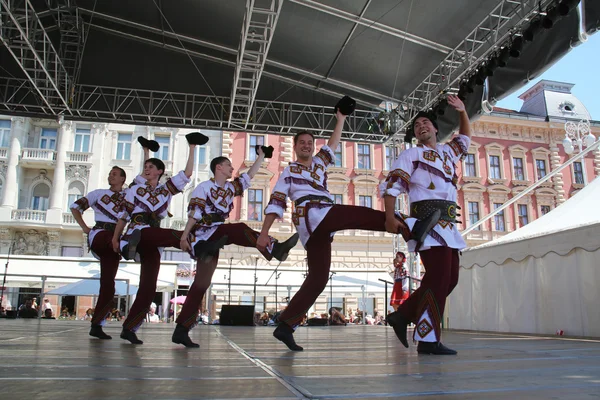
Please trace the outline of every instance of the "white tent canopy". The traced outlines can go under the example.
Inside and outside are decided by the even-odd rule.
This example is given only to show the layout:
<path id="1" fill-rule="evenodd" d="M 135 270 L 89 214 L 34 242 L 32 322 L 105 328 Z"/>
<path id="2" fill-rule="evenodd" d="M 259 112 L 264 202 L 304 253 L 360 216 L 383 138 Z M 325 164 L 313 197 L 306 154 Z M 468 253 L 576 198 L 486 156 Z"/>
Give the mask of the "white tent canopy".
<path id="1" fill-rule="evenodd" d="M 59 287 L 48 292 L 50 294 L 65 296 L 97 296 L 99 292 L 100 282 L 98 279 L 82 279 L 82 280 Z M 133 295 L 137 294 L 138 287 L 130 284 L 128 288 L 126 281 L 115 280 L 115 294 L 119 296 Z M 96 275 L 92 278 L 99 278 L 101 275 Z"/>
<path id="2" fill-rule="evenodd" d="M 448 310 L 448 327 L 455 329 L 543 334 L 552 334 L 561 329 L 568 335 L 600 337 L 600 314 L 597 309 L 600 299 L 600 206 L 600 179 L 596 179 L 569 200 L 546 215 L 522 228 L 499 239 L 467 250 L 463 254 L 458 286 L 449 298 Z"/>

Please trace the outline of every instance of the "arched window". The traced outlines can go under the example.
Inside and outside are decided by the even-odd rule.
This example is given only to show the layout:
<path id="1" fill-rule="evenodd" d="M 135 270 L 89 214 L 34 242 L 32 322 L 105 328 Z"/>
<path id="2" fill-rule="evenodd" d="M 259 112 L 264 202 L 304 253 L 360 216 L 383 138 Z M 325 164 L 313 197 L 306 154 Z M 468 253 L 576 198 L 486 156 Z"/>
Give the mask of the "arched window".
<path id="1" fill-rule="evenodd" d="M 67 203 L 66 209 L 68 209 L 70 205 L 78 199 L 84 196 L 84 194 L 85 188 L 83 183 L 79 181 L 74 181 L 69 185 Z"/>
<path id="2" fill-rule="evenodd" d="M 47 184 L 41 183 L 34 187 L 31 204 L 31 210 L 45 211 L 48 209 L 49 203 L 50 188 Z"/>

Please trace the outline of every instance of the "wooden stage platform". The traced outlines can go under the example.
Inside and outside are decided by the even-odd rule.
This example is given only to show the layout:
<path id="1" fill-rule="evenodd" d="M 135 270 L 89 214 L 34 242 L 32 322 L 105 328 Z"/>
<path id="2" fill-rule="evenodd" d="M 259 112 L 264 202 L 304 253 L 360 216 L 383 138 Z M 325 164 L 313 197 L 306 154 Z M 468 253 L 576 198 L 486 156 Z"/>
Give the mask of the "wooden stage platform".
<path id="1" fill-rule="evenodd" d="M 437 399 L 600 399 L 600 340 L 459 332 L 444 332 L 444 343 L 460 352 L 457 356 L 418 356 L 415 345 L 407 350 L 397 341 L 391 328 L 382 326 L 300 327 L 295 335 L 297 342 L 305 347 L 305 352 L 291 352 L 272 337 L 273 328 L 199 326 L 192 331 L 192 339 L 202 344 L 200 349 L 188 349 L 170 342 L 173 324 L 146 324 L 138 333 L 144 345 L 135 346 L 119 339 L 120 325 L 112 322 L 105 330 L 114 337 L 109 341 L 101 341 L 88 336 L 89 323 L 79 321 L 18 320 L 0 319 L 0 398 L 7 399 L 144 399 L 339 399 L 422 398 Z"/>

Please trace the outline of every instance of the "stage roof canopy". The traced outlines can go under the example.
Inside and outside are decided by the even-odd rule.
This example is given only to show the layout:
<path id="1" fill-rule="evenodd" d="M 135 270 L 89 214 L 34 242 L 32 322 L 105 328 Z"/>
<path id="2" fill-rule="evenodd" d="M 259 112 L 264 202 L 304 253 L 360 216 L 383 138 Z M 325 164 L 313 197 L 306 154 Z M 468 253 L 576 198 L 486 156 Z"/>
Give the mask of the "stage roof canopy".
<path id="1" fill-rule="evenodd" d="M 307 129 L 324 136 L 334 127 L 333 104 L 346 93 L 358 101 L 358 110 L 347 122 L 344 139 L 383 142 L 402 136 L 406 123 L 417 110 L 435 107 L 444 92 L 458 92 L 461 83 L 498 56 L 503 47 L 512 48 L 516 38 L 533 25 L 533 41 L 525 41 L 519 58 L 511 58 L 505 68 L 499 68 L 487 80 L 487 99 L 492 103 L 525 84 L 565 54 L 582 39 L 582 32 L 595 32 L 600 24 L 600 5 L 595 1 L 554 0 L 246 0 L 167 1 L 163 0 L 0 0 L 1 29 L 0 108 L 4 113 L 81 120 L 278 133 Z M 552 29 L 537 28 L 549 6 L 573 8 L 565 17 L 553 20 Z M 466 99 L 471 116 L 480 113 L 484 86 L 476 86 Z M 440 116 L 441 129 L 448 132 L 456 123 L 453 111 Z"/>

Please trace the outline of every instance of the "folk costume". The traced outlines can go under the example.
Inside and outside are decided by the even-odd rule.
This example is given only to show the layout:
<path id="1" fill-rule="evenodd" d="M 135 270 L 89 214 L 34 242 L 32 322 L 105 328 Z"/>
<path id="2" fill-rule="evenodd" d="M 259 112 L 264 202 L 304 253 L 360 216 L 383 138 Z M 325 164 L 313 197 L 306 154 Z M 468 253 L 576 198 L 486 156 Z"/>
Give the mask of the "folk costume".
<path id="1" fill-rule="evenodd" d="M 409 251 L 418 251 L 426 270 L 419 289 L 412 293 L 409 298 L 400 305 L 397 312 L 390 315 L 388 320 L 392 326 L 398 325 L 400 318 L 405 325 L 408 321 L 415 323 L 414 340 L 421 342 L 440 343 L 441 333 L 441 319 L 443 315 L 447 297 L 458 283 L 459 261 L 459 253 L 466 245 L 456 226 L 457 194 L 457 182 L 456 165 L 466 153 L 471 139 L 465 135 L 458 135 L 447 144 L 437 144 L 435 149 L 420 145 L 403 151 L 393 165 L 386 179 L 380 186 L 381 194 L 396 197 L 402 193 L 407 193 L 409 197 L 410 216 L 404 220 L 411 230 L 413 239 L 407 242 Z"/>

